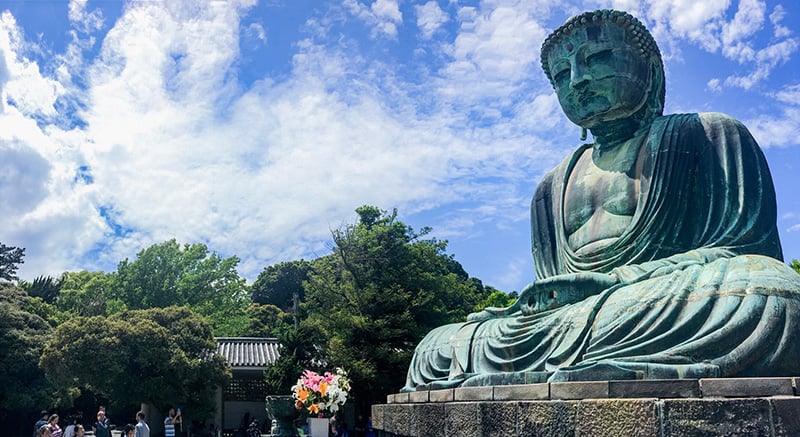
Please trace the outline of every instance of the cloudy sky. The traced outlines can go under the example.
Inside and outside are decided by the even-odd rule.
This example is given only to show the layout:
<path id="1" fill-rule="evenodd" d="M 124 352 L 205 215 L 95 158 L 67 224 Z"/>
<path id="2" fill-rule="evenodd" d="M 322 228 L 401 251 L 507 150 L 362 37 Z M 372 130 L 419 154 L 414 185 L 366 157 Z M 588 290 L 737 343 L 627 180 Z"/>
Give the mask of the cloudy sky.
<path id="1" fill-rule="evenodd" d="M 780 232 L 786 261 L 800 257 L 800 18 L 800 2 L 793 0 L 472 0 L 246 0 L 212 1 L 21 0 L 0 2 L 0 242 L 27 248 L 21 278 L 74 270 L 114 270 L 119 261 L 152 244 L 175 238 L 182 243 L 202 242 L 223 256 L 240 256 L 240 273 L 251 280 L 268 264 L 329 254 L 330 230 L 357 219 L 353 209 L 365 203 L 399 211 L 400 219 L 418 229 L 429 225 L 471 275 L 505 291 L 518 290 L 534 277 L 530 255 L 529 201 L 541 176 L 580 143 L 578 130 L 562 114 L 538 62 L 542 39 L 570 16 L 585 10 L 613 7 L 634 13 L 650 28 L 662 50 L 667 70 L 667 112 L 720 111 L 744 121 L 764 149 L 776 184 Z"/>

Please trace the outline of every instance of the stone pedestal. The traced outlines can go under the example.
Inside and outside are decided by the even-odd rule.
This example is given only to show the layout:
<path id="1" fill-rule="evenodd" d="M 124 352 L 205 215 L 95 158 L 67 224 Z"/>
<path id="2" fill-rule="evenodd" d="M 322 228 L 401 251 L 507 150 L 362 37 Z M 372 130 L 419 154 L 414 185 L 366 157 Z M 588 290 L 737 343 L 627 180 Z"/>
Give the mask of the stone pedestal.
<path id="1" fill-rule="evenodd" d="M 797 386 L 800 378 L 780 378 L 739 378 L 684 380 L 652 380 L 575 382 L 460 388 L 388 395 L 386 404 L 372 406 L 372 426 L 383 436 L 504 436 L 645 436 L 649 437 L 742 435 L 751 436 L 800 436 L 800 398 Z"/>

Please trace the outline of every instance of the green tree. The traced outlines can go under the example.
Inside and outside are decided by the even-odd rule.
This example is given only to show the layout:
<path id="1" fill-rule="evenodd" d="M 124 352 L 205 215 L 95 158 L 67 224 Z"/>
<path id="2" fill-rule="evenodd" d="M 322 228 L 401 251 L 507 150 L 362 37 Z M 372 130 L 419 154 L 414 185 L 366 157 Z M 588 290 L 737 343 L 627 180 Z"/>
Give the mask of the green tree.
<path id="1" fill-rule="evenodd" d="M 216 336 L 236 336 L 246 329 L 248 321 L 243 311 L 249 302 L 245 281 L 235 271 L 239 261 L 238 257 L 223 258 L 214 253 L 209 254 L 208 248 L 202 244 L 188 244 L 181 247 L 174 239 L 140 251 L 134 261 L 125 260 L 119 263 L 115 279 L 115 293 L 129 309 L 161 308 L 173 305 L 187 306 L 199 314 L 207 318 Z"/>
<path id="2" fill-rule="evenodd" d="M 214 409 L 214 390 L 230 378 L 230 371 L 222 356 L 216 354 L 216 344 L 210 328 L 203 320 L 187 308 L 169 307 L 124 312 L 107 317 L 97 316 L 72 318 L 56 328 L 40 359 L 40 364 L 49 379 L 57 386 L 78 389 L 87 389 L 104 395 L 123 406 L 136 405 L 140 402 L 149 402 L 161 408 L 177 402 L 200 417 Z"/>
<path id="3" fill-rule="evenodd" d="M 320 363 L 316 358 L 318 354 L 317 345 L 324 343 L 325 339 L 323 333 L 306 326 L 301 326 L 297 329 L 288 324 L 282 324 L 276 331 L 276 335 L 279 341 L 279 358 L 265 370 L 264 375 L 268 395 L 280 395 L 289 394 L 292 387 L 305 369 L 320 370 Z"/>
<path id="4" fill-rule="evenodd" d="M 245 309 L 245 314 L 249 321 L 249 325 L 243 335 L 251 337 L 278 337 L 279 329 L 284 326 L 288 326 L 293 324 L 293 315 L 284 311 L 276 306 L 268 304 L 264 305 L 252 304 Z"/>
<path id="5" fill-rule="evenodd" d="M 126 310 L 127 306 L 119 297 L 115 297 L 115 275 L 101 271 L 91 272 L 85 270 L 76 272 L 66 272 L 60 277 L 61 287 L 60 293 L 56 305 L 57 309 L 70 317 L 77 316 L 87 316 L 108 315 Z"/>
<path id="6" fill-rule="evenodd" d="M 484 286 L 480 280 L 476 278 L 470 278 L 475 282 L 477 287 L 482 290 L 486 298 L 473 308 L 473 312 L 478 312 L 488 307 L 503 308 L 511 306 L 516 300 L 518 296 L 517 292 L 506 293 L 489 286 Z"/>
<path id="7" fill-rule="evenodd" d="M 41 353 L 52 329 L 41 317 L 24 309 L 31 298 L 21 289 L 9 283 L 0 283 L 0 379 L 2 386 L 0 393 L 0 422 L 8 426 L 10 420 L 21 414 L 25 417 L 30 411 L 38 410 L 45 406 L 53 406 L 52 395 L 53 389 L 45 377 L 44 373 L 37 365 Z"/>
<path id="8" fill-rule="evenodd" d="M 294 299 L 296 295 L 299 302 L 304 299 L 303 281 L 307 280 L 309 271 L 311 267 L 310 263 L 304 260 L 284 262 L 266 267 L 251 286 L 251 297 L 253 302 L 260 304 L 269 304 L 274 305 L 287 312 L 294 312 Z"/>
<path id="9" fill-rule="evenodd" d="M 20 264 L 24 263 L 23 259 L 24 255 L 25 249 L 6 245 L 0 242 L 0 280 L 12 281 L 17 279 L 16 272 Z"/>
<path id="10" fill-rule="evenodd" d="M 31 282 L 23 281 L 25 280 L 19 281 L 19 286 L 23 289 L 32 297 L 38 297 L 48 304 L 54 304 L 60 293 L 61 286 L 61 282 L 60 278 L 55 278 L 51 276 L 38 276 Z"/>
<path id="11" fill-rule="evenodd" d="M 322 345 L 319 361 L 330 366 L 337 365 L 346 369 L 353 381 L 353 394 L 361 408 L 384 399 L 385 395 L 396 391 L 403 385 L 410 358 L 417 343 L 431 329 L 446 323 L 461 320 L 485 297 L 484 293 L 446 250 L 447 241 L 423 238 L 431 229 L 425 228 L 418 233 L 397 219 L 397 210 L 389 214 L 373 206 L 362 206 L 356 210 L 359 216 L 358 222 L 333 231 L 333 254 L 315 260 L 307 282 L 305 307 L 309 316 L 301 324 L 308 329 L 326 334 L 327 340 Z"/>
<path id="12" fill-rule="evenodd" d="M 799 275 L 800 273 L 800 261 L 796 260 L 798 259 L 793 259 L 792 263 L 790 265 Z"/>

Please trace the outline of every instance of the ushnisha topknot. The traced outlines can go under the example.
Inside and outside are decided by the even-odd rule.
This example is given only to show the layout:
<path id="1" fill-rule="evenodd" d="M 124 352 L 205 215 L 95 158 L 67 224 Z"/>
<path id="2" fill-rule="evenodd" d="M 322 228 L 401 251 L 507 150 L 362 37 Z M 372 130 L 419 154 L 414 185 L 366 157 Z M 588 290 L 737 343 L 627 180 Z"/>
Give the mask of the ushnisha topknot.
<path id="1" fill-rule="evenodd" d="M 651 34 L 637 18 L 626 12 L 616 10 L 607 9 L 586 12 L 569 19 L 546 38 L 541 47 L 541 65 L 552 85 L 553 81 L 548 64 L 548 59 L 552 48 L 561 42 L 576 29 L 588 27 L 596 23 L 610 23 L 621 27 L 634 37 L 630 40 L 639 50 L 640 55 L 645 59 L 656 58 L 658 63 L 663 67 L 660 52 Z"/>

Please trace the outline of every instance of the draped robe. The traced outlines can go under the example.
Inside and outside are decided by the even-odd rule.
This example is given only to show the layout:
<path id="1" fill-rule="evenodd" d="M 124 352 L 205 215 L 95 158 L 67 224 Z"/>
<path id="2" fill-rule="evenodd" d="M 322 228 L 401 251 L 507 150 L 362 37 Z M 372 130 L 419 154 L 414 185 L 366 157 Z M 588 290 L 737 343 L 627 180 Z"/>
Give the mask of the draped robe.
<path id="1" fill-rule="evenodd" d="M 537 281 L 564 278 L 568 282 L 583 272 L 612 273 L 620 282 L 562 306 L 538 311 L 524 310 L 526 300 L 537 300 L 523 289 L 518 304 L 504 312 L 472 314 L 466 323 L 449 324 L 432 330 L 418 345 L 411 362 L 404 391 L 442 387 L 574 380 L 797 375 L 800 359 L 800 275 L 781 262 L 782 256 L 776 225 L 776 208 L 773 184 L 762 152 L 746 128 L 733 118 L 717 113 L 664 115 L 653 122 L 642 143 L 634 176 L 639 188 L 636 210 L 628 228 L 612 244 L 594 253 L 580 255 L 569 244 L 565 229 L 564 197 L 569 177 L 579 158 L 591 145 L 583 145 L 547 175 L 537 187 L 531 206 L 532 245 Z"/>

